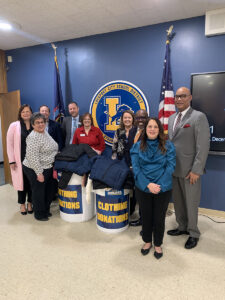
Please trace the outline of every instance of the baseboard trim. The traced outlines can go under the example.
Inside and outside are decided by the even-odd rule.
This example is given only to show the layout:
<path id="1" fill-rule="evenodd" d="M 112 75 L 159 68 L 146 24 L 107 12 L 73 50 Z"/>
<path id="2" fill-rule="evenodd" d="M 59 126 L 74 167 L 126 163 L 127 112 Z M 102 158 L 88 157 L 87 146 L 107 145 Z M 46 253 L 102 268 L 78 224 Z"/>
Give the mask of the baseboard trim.
<path id="1" fill-rule="evenodd" d="M 214 210 L 210 209 L 203 208 L 199 208 L 199 214 L 202 214 L 213 217 L 224 218 L 225 220 L 225 211 Z M 174 205 L 173 203 L 169 203 L 169 209 L 174 210 Z"/>

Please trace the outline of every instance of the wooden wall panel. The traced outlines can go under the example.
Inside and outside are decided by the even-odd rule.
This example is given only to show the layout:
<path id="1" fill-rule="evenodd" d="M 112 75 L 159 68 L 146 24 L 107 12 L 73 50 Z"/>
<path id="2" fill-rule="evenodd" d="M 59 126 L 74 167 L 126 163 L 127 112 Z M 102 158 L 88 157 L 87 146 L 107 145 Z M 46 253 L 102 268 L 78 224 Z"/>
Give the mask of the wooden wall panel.
<path id="1" fill-rule="evenodd" d="M 8 92 L 7 85 L 7 76 L 5 60 L 5 54 L 3 50 L 0 50 L 0 93 L 6 93 Z"/>
<path id="2" fill-rule="evenodd" d="M 18 112 L 20 105 L 20 91 L 18 90 L 16 91 L 10 92 L 8 93 L 0 94 L 0 112 L 1 118 L 2 136 L 3 154 L 4 162 L 5 182 L 6 183 L 11 183 L 11 175 L 10 170 L 7 153 L 6 142 L 6 136 L 8 128 L 10 124 L 11 123 L 17 120 Z"/>

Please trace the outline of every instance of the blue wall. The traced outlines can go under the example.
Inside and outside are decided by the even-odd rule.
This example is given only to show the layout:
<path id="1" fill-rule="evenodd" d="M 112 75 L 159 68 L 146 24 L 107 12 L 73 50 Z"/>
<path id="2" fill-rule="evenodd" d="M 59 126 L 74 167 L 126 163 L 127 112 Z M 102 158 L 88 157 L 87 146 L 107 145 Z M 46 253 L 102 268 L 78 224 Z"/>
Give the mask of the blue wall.
<path id="1" fill-rule="evenodd" d="M 166 31 L 172 23 L 176 34 L 171 44 L 171 63 L 173 82 L 175 91 L 179 86 L 190 86 L 190 73 L 211 72 L 225 70 L 225 35 L 210 37 L 204 37 L 204 16 L 190 19 L 144 27 L 135 29 L 65 41 L 57 42 L 57 54 L 63 93 L 66 104 L 72 99 L 79 103 L 81 113 L 88 111 L 91 100 L 96 91 L 104 84 L 113 80 L 123 80 L 132 82 L 142 90 L 149 103 L 151 117 L 157 115 L 164 57 L 165 51 Z M 6 55 L 12 55 L 13 63 L 9 64 L 8 79 L 8 87 L 9 91 L 21 89 L 21 102 L 30 104 L 35 112 L 40 105 L 45 103 L 53 110 L 53 99 L 54 89 L 53 79 L 54 69 L 53 50 L 49 44 L 7 51 Z M 203 189 L 201 207 L 221 210 L 225 210 L 224 186 L 225 182 L 225 157 L 209 156 L 207 163 L 207 173 L 203 177 Z M 67 48 L 67 59 L 64 53 Z"/>

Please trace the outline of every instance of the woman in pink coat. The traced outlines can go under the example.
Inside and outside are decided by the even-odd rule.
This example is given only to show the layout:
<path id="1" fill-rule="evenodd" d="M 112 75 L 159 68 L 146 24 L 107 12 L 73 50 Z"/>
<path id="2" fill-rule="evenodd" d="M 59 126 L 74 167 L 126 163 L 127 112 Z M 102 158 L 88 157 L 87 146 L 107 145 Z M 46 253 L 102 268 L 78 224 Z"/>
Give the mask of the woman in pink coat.
<path id="1" fill-rule="evenodd" d="M 22 215 L 26 215 L 28 213 L 33 213 L 32 206 L 31 194 L 31 190 L 29 182 L 26 176 L 22 170 L 22 161 L 24 160 L 26 152 L 26 139 L 29 134 L 32 130 L 32 127 L 30 123 L 30 119 L 32 114 L 32 110 L 30 106 L 25 104 L 20 107 L 18 114 L 18 121 L 11 123 L 8 130 L 7 135 L 7 152 L 11 171 L 12 181 L 14 187 L 18 192 L 18 202 L 20 205 L 20 211 Z M 26 195 L 28 203 L 26 208 Z"/>

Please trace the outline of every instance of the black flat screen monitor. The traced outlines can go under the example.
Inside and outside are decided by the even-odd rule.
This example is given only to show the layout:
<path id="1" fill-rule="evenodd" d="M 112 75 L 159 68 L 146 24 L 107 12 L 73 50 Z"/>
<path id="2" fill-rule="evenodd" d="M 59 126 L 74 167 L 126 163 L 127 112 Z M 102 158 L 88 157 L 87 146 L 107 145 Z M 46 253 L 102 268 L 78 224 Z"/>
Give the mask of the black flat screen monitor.
<path id="1" fill-rule="evenodd" d="M 201 111 L 205 113 L 208 119 L 209 123 L 211 136 L 210 147 L 210 154 L 225 155 L 225 71 L 223 72 L 207 73 L 195 74 L 191 74 L 191 90 L 193 99 L 192 100 L 192 107 L 197 110 Z"/>

